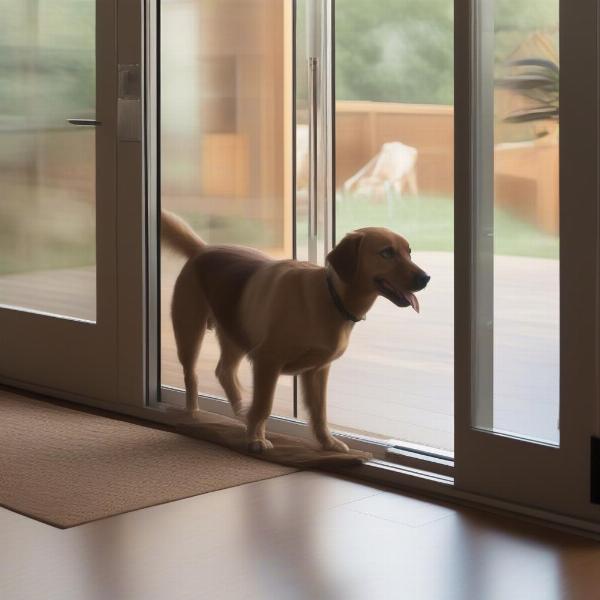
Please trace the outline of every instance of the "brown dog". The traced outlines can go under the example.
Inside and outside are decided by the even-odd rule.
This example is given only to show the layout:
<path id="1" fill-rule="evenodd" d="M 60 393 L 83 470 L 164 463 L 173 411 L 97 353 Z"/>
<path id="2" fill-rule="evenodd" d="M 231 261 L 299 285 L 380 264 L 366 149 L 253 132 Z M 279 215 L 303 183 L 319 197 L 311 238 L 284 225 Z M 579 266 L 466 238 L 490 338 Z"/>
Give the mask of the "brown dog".
<path id="1" fill-rule="evenodd" d="M 252 405 L 247 415 L 247 437 L 250 450 L 259 451 L 273 446 L 265 437 L 265 423 L 271 412 L 276 383 L 280 374 L 299 374 L 314 433 L 323 448 L 347 451 L 348 447 L 330 433 L 326 418 L 326 388 L 330 363 L 344 353 L 355 322 L 362 320 L 378 296 L 383 295 L 399 307 L 411 306 L 418 312 L 419 304 L 414 292 L 422 290 L 431 278 L 411 260 L 411 251 L 406 239 L 385 228 L 363 228 L 348 234 L 327 256 L 328 268 L 293 260 L 274 260 L 258 251 L 232 246 L 207 246 L 180 217 L 162 211 L 162 236 L 165 242 L 189 259 L 179 275 L 174 288 L 172 303 L 172 317 L 179 358 L 184 370 L 187 410 L 198 410 L 195 366 L 206 327 L 215 327 L 221 348 L 216 374 L 235 413 L 239 415 L 242 405 L 236 369 L 245 355 L 252 361 L 254 386 Z"/>

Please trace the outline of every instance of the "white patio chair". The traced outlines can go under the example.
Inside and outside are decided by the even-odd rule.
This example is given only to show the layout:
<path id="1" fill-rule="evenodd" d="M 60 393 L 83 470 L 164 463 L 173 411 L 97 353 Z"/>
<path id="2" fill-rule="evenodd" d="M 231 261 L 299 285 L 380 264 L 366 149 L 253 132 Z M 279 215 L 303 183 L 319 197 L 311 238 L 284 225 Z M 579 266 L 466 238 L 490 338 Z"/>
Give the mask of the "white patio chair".
<path id="1" fill-rule="evenodd" d="M 375 156 L 353 176 L 344 183 L 343 188 L 344 192 L 366 192 L 378 199 L 385 195 L 389 201 L 389 191 L 394 190 L 400 197 L 407 190 L 414 195 L 418 195 L 418 190 L 416 173 L 417 149 L 398 142 L 384 143 L 379 153 Z"/>

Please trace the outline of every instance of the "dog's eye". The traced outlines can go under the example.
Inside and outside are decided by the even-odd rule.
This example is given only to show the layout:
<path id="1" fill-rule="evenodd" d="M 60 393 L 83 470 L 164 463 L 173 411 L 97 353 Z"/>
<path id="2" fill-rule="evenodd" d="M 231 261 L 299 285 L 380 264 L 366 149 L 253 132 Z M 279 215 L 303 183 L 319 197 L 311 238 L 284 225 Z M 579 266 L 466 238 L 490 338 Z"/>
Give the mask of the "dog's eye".
<path id="1" fill-rule="evenodd" d="M 394 249 L 391 247 L 387 247 L 382 250 L 381 250 L 379 254 L 385 259 L 389 259 L 394 257 L 395 253 Z"/>

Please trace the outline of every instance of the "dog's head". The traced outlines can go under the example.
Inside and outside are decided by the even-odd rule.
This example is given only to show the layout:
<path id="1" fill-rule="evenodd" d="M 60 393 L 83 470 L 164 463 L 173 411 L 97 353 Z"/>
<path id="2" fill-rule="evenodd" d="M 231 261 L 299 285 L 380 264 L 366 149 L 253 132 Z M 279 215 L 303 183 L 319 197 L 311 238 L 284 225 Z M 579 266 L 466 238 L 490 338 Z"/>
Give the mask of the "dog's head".
<path id="1" fill-rule="evenodd" d="M 430 277 L 411 260 L 411 249 L 406 239 L 386 228 L 366 227 L 352 232 L 346 235 L 327 257 L 328 262 L 343 282 L 367 293 L 373 292 L 383 296 L 398 306 L 403 307 L 412 306 L 415 311 L 419 312 L 419 303 L 414 293 L 421 290 L 428 284 Z"/>

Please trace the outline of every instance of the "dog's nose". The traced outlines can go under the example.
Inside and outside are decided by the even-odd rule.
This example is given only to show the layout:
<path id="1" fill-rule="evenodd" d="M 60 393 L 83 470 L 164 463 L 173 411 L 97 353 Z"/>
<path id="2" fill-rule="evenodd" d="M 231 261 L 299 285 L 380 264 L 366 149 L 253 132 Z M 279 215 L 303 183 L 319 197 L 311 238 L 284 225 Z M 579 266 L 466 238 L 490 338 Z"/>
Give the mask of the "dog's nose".
<path id="1" fill-rule="evenodd" d="M 423 272 L 424 273 L 417 274 L 415 277 L 415 286 L 417 290 L 421 290 L 425 288 L 430 280 L 431 278 L 429 275 Z"/>

